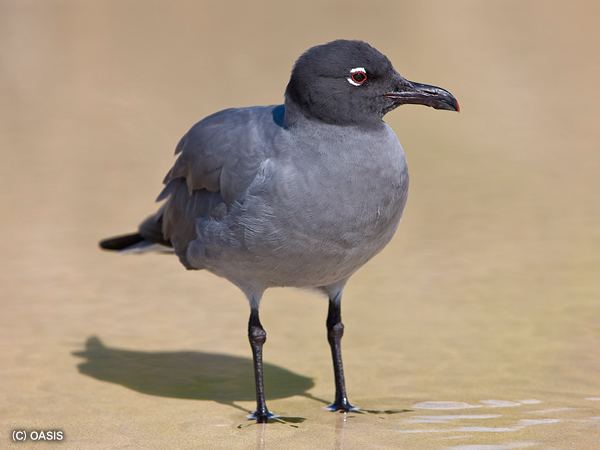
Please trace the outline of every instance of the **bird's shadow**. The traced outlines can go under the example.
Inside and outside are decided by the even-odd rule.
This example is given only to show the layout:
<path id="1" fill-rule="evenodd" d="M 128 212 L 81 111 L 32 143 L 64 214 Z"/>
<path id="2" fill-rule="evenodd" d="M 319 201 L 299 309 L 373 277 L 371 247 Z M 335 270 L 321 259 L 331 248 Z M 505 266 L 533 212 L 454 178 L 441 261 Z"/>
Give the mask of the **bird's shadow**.
<path id="1" fill-rule="evenodd" d="M 241 409 L 235 402 L 255 400 L 255 391 L 252 359 L 217 353 L 187 351 L 159 352 L 150 352 L 113 348 L 104 345 L 99 338 L 92 336 L 87 339 L 84 350 L 73 352 L 73 355 L 86 359 L 78 365 L 79 372 L 96 379 L 117 384 L 145 394 L 182 399 L 211 400 Z M 269 380 L 269 399 L 276 399 L 306 394 L 314 385 L 313 379 L 293 372 L 276 365 L 264 363 L 265 378 Z"/>

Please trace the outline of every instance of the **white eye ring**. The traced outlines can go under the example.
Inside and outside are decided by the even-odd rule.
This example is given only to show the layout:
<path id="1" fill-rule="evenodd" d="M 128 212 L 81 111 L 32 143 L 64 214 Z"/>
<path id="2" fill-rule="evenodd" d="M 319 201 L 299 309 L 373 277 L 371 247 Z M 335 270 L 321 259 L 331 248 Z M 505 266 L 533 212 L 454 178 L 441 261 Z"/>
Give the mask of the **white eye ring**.
<path id="1" fill-rule="evenodd" d="M 367 74 L 365 68 L 361 67 L 357 67 L 350 70 L 351 77 L 346 78 L 349 83 L 354 86 L 361 86 L 367 79 Z M 352 75 L 357 73 L 361 73 L 365 75 L 362 81 L 358 82 L 353 79 L 355 77 Z"/>

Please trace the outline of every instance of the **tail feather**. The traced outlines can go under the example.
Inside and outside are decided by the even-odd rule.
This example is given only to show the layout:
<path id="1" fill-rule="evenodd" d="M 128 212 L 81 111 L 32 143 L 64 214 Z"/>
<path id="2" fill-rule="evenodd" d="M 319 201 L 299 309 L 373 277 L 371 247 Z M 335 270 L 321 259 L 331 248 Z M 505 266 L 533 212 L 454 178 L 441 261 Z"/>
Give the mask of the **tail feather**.
<path id="1" fill-rule="evenodd" d="M 120 253 L 130 254 L 145 253 L 173 253 L 174 249 L 170 246 L 165 245 L 147 240 L 144 240 L 140 242 L 127 247 L 120 251 Z"/>
<path id="2" fill-rule="evenodd" d="M 152 251 L 169 252 L 173 251 L 171 242 L 163 236 L 162 209 L 157 212 L 143 221 L 139 227 L 138 232 L 116 236 L 104 239 L 99 242 L 99 247 L 106 250 L 139 253 L 143 253 Z"/>
<path id="3" fill-rule="evenodd" d="M 98 243 L 100 247 L 105 250 L 117 251 L 124 250 L 130 247 L 140 243 L 146 240 L 138 233 L 132 233 L 130 234 L 117 236 L 104 239 Z"/>

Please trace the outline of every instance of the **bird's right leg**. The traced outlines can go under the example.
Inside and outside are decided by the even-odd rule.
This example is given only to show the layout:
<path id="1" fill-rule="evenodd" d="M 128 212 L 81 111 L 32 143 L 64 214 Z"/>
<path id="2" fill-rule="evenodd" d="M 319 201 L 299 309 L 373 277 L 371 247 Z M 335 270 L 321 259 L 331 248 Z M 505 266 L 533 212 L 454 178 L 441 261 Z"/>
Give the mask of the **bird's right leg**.
<path id="1" fill-rule="evenodd" d="M 264 390 L 262 351 L 263 345 L 266 340 L 266 333 L 259 319 L 258 305 L 252 305 L 251 310 L 248 327 L 248 335 L 250 344 L 252 349 L 253 357 L 255 379 L 257 406 L 256 411 L 249 416 L 249 419 L 256 419 L 257 423 L 266 423 L 268 419 L 274 416 L 268 409 L 266 405 Z"/>

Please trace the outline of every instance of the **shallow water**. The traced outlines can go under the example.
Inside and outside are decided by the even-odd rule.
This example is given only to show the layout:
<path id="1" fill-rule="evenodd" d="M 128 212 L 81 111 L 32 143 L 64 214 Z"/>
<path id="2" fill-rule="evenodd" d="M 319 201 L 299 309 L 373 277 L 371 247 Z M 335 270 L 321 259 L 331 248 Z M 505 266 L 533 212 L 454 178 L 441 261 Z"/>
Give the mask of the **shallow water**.
<path id="1" fill-rule="evenodd" d="M 429 1 L 408 4 L 320 3 L 234 5 L 216 3 L 76 2 L 22 2 L 0 1 L 0 189 L 2 241 L 0 340 L 0 433 L 5 437 L 12 428 L 64 428 L 69 448 L 119 447 L 304 448 L 404 448 L 480 450 L 600 448 L 600 312 L 599 91 L 594 88 L 599 79 L 597 3 Z M 164 255 L 119 257 L 96 250 L 98 238 L 129 230 L 151 211 L 178 138 L 198 118 L 227 106 L 279 102 L 294 58 L 309 45 L 342 36 L 360 36 L 382 49 L 406 77 L 447 87 L 460 99 L 460 115 L 409 106 L 391 114 L 388 120 L 405 146 L 411 173 L 411 188 L 405 216 L 392 243 L 350 281 L 344 297 L 344 359 L 350 397 L 365 413 L 333 414 L 321 409 L 332 397 L 333 383 L 325 331 L 326 301 L 310 292 L 279 289 L 266 293 L 260 316 L 269 335 L 265 350 L 268 405 L 283 418 L 264 427 L 244 420 L 253 403 L 250 350 L 246 339 L 247 305 L 238 290 L 208 273 L 186 273 L 173 258 Z"/>

